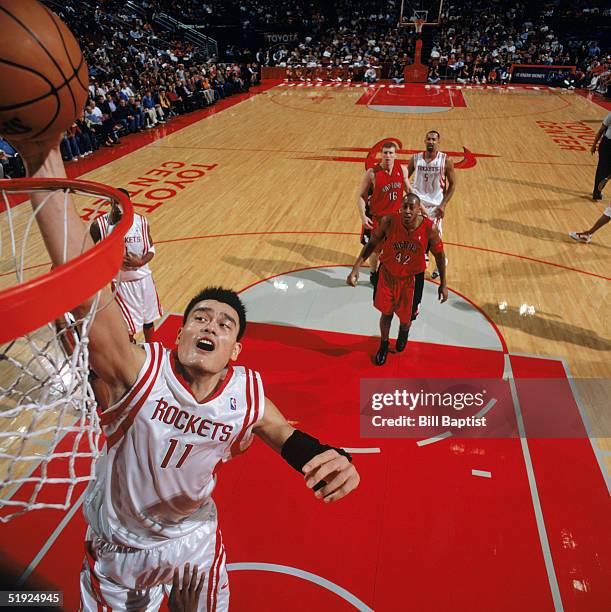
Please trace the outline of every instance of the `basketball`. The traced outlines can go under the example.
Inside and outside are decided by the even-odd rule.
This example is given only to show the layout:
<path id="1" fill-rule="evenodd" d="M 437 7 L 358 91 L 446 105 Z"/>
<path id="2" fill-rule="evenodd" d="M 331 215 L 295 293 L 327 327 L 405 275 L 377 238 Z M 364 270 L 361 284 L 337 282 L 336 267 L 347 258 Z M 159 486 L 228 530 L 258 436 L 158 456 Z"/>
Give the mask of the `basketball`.
<path id="1" fill-rule="evenodd" d="M 86 102 L 88 90 L 88 71 L 78 43 L 64 23 L 50 10 L 35 0 L 0 0 L 0 99 L 0 134 L 13 141 L 49 138 L 60 133 L 69 127 L 82 111 Z"/>

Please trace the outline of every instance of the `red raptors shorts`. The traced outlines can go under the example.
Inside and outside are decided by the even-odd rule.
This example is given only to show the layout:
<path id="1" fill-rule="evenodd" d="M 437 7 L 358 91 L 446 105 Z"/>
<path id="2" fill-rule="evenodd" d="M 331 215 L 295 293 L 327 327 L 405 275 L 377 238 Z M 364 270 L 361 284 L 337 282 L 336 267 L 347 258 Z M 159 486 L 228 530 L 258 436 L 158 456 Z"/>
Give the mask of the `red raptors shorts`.
<path id="1" fill-rule="evenodd" d="M 382 314 L 387 315 L 397 314 L 400 320 L 404 324 L 416 319 L 423 292 L 424 278 L 424 272 L 403 278 L 398 278 L 389 274 L 383 265 L 379 269 L 379 274 L 377 286 L 375 292 L 374 305 Z"/>

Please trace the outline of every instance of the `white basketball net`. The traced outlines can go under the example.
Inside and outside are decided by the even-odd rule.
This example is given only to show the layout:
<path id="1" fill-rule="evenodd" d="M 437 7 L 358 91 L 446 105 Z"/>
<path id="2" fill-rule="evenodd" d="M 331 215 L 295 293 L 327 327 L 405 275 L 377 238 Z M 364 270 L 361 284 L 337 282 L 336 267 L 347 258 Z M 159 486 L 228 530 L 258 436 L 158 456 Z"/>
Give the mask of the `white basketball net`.
<path id="1" fill-rule="evenodd" d="M 37 330 L 0 346 L 0 521 L 4 522 L 30 510 L 46 508 L 67 509 L 72 503 L 73 494 L 83 488 L 82 483 L 92 479 L 95 463 L 100 453 L 100 427 L 96 403 L 89 380 L 88 349 L 88 329 L 99 302 L 99 293 L 85 317 L 77 320 L 69 313 Z M 29 202 L 11 208 L 6 190 L 0 189 L 0 202 L 4 202 L 4 212 L 0 212 L 0 288 L 26 281 L 31 266 L 35 269 L 34 277 L 49 270 L 50 266 Z M 111 199 L 88 195 L 89 200 L 96 198 L 96 206 L 108 205 Z M 64 193 L 64 210 L 73 205 L 66 189 Z"/>

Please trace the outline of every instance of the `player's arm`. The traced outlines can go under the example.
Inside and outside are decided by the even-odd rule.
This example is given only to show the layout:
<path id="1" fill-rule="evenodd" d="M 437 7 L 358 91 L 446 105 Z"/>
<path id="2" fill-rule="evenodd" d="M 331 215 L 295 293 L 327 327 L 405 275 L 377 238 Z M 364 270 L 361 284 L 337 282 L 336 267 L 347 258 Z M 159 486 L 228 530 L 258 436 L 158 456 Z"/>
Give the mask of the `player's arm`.
<path id="1" fill-rule="evenodd" d="M 411 193 L 411 187 L 409 179 L 409 170 L 403 165 L 401 165 L 401 169 L 403 174 L 404 189 L 404 193 L 405 195 Z"/>
<path id="2" fill-rule="evenodd" d="M 436 225 L 432 225 L 430 230 L 429 239 L 430 251 L 434 256 L 439 273 L 440 279 L 440 284 L 438 290 L 438 297 L 441 303 L 445 302 L 448 298 L 448 294 L 446 276 L 446 259 L 443 244 Z"/>
<path id="3" fill-rule="evenodd" d="M 412 155 L 408 163 L 408 181 L 412 176 L 415 170 L 414 156 Z M 420 202 L 420 211 L 424 218 L 428 218 L 428 212 L 421 200 Z M 412 192 L 410 183 L 408 193 Z"/>
<path id="4" fill-rule="evenodd" d="M 353 266 L 353 267 L 347 278 L 347 284 L 355 288 L 358 281 L 360 267 L 381 243 L 385 240 L 390 223 L 390 216 L 383 217 L 378 226 L 372 233 L 371 237 L 367 244 L 363 247 Z"/>
<path id="5" fill-rule="evenodd" d="M 374 173 L 372 169 L 368 169 L 364 175 L 359 190 L 357 200 L 357 207 L 362 224 L 367 229 L 372 229 L 372 221 L 366 214 L 366 205 L 369 193 L 370 186 L 374 184 Z"/>
<path id="6" fill-rule="evenodd" d="M 455 170 L 453 162 L 450 158 L 446 157 L 445 172 L 445 185 L 442 203 L 438 208 L 441 212 L 442 218 L 445 214 L 445 210 L 448 203 L 454 194 L 456 186 Z"/>
<path id="7" fill-rule="evenodd" d="M 414 155 L 413 157 L 413 154 L 408 163 L 408 178 L 411 178 L 415 170 Z"/>
<path id="8" fill-rule="evenodd" d="M 113 401 L 119 399 L 134 383 L 145 359 L 145 352 L 131 343 L 123 317 L 109 290 L 106 286 L 100 292 L 100 302 L 89 331 L 89 348 L 90 364 L 99 376 L 109 387 Z M 45 194 L 31 194 L 32 207 L 37 211 L 36 220 L 54 267 L 80 255 L 82 251 L 94 247 L 86 226 L 79 216 L 72 202 L 64 211 L 64 195 L 58 191 L 47 198 Z M 66 178 L 65 170 L 59 149 L 58 143 L 38 142 L 20 142 L 18 146 L 27 166 L 30 178 Z M 77 318 L 84 316 L 91 306 L 93 297 L 73 310 Z M 67 227 L 67 239 L 63 239 Z M 46 205 L 40 206 L 46 198 Z M 64 261 L 64 242 L 66 246 Z"/>
<path id="9" fill-rule="evenodd" d="M 95 244 L 101 240 L 101 233 L 98 221 L 96 219 L 90 226 L 89 230 L 91 238 Z"/>
<path id="10" fill-rule="evenodd" d="M 253 432 L 257 435 L 269 446 L 278 453 L 295 469 L 304 475 L 306 486 L 315 490 L 316 497 L 323 498 L 325 502 L 336 501 L 344 497 L 358 486 L 360 478 L 356 469 L 351 463 L 351 457 L 345 450 L 322 444 L 315 438 L 291 426 L 270 399 L 265 398 L 264 418 L 253 428 Z"/>

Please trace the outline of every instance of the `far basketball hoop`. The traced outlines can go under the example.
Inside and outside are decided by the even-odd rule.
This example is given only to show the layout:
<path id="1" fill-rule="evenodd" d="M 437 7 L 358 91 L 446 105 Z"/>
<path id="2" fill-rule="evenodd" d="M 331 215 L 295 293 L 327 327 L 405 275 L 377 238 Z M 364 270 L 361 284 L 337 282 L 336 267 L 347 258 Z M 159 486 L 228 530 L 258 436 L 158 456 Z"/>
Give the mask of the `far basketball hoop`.
<path id="1" fill-rule="evenodd" d="M 398 26 L 401 27 L 413 27 L 419 36 L 422 32 L 422 26 L 427 25 L 437 25 L 440 21 L 443 0 L 402 0 Z"/>

